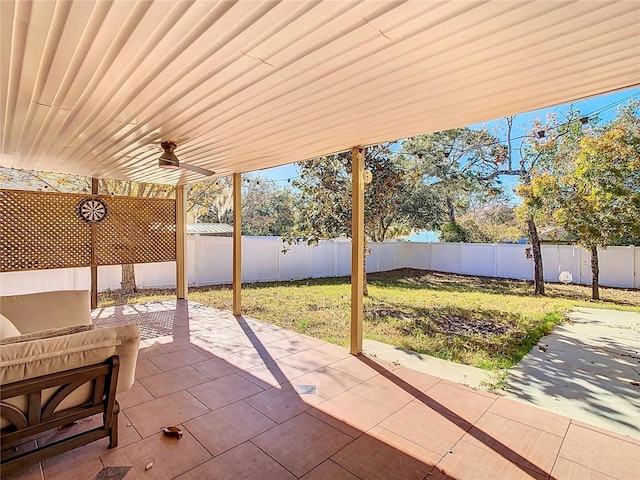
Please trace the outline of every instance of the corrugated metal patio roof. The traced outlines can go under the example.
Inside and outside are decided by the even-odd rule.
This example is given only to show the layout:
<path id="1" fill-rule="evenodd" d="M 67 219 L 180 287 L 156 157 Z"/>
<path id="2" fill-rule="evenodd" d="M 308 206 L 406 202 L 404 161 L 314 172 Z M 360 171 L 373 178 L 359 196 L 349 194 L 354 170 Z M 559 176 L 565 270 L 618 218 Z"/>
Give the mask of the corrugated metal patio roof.
<path id="1" fill-rule="evenodd" d="M 425 1 L 261 1 L 216 2 L 208 1 L 66 2 L 1 1 L 2 166 L 172 184 L 201 180 L 201 175 L 186 171 L 173 172 L 157 168 L 160 140 L 174 139 L 180 161 L 215 170 L 218 176 L 276 166 L 350 148 L 483 121 L 640 84 L 640 1 L 581 2 Z"/>

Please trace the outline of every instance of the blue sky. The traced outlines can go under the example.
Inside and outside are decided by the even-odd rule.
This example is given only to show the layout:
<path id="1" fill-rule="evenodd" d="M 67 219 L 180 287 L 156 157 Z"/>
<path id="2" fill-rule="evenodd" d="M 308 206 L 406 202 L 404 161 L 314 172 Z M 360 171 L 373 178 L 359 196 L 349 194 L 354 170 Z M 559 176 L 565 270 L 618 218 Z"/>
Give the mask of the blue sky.
<path id="1" fill-rule="evenodd" d="M 525 126 L 530 126 L 538 118 L 543 124 L 548 113 L 557 113 L 559 122 L 563 115 L 568 109 L 571 104 L 585 116 L 599 111 L 599 124 L 607 123 L 616 115 L 617 105 L 602 111 L 605 107 L 622 101 L 624 105 L 633 99 L 640 100 L 640 88 L 632 88 L 594 97 L 575 102 L 563 104 L 543 109 L 518 114 L 514 122 L 514 131 L 511 137 L 518 137 L 527 133 Z M 255 173 L 273 180 L 282 185 L 287 184 L 286 180 L 298 176 L 298 170 L 294 163 L 282 166 L 263 170 Z M 473 129 L 479 129 L 485 126 L 491 134 L 497 135 L 501 140 L 506 141 L 505 132 L 499 133 L 504 123 L 503 119 L 498 119 L 469 126 Z"/>

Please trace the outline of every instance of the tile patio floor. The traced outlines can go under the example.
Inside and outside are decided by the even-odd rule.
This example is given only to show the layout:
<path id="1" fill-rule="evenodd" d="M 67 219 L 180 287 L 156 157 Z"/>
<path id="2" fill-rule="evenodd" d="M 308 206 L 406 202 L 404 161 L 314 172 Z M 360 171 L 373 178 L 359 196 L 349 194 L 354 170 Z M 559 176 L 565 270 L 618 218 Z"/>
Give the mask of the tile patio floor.
<path id="1" fill-rule="evenodd" d="M 640 470 L 640 440 L 608 432 L 577 421 L 372 358 L 350 356 L 345 349 L 265 323 L 185 301 L 170 301 L 95 310 L 94 317 L 99 326 L 138 322 L 143 337 L 134 387 L 118 397 L 121 406 L 119 448 L 108 450 L 106 438 L 54 458 L 4 479 L 92 479 L 106 466 L 132 466 L 124 480 L 141 479 L 370 479 L 588 479 L 633 479 Z M 160 428 L 167 425 L 180 425 L 185 435 L 179 440 L 162 436 Z"/>

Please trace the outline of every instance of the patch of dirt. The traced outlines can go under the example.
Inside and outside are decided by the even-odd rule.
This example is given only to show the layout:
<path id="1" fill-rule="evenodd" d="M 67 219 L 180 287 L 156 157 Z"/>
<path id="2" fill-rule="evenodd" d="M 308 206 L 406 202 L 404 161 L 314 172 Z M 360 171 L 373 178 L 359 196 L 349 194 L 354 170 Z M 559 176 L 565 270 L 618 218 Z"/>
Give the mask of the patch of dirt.
<path id="1" fill-rule="evenodd" d="M 366 312 L 370 320 L 374 322 L 381 322 L 388 318 L 392 318 L 415 324 L 423 324 L 426 322 L 431 325 L 432 330 L 448 335 L 467 335 L 478 334 L 486 336 L 504 334 L 513 327 L 507 324 L 499 324 L 489 320 L 461 316 L 449 314 L 442 314 L 434 318 L 424 318 L 414 313 L 406 312 L 392 308 L 378 308 Z M 411 328 L 404 327 L 403 330 L 405 334 L 411 334 Z"/>
<path id="2" fill-rule="evenodd" d="M 467 335 L 473 334 L 490 335 L 497 335 L 506 333 L 510 329 L 509 325 L 499 324 L 489 320 L 462 317 L 454 315 L 445 314 L 434 321 L 438 324 L 438 329 L 444 333 L 448 334 Z"/>
<path id="3" fill-rule="evenodd" d="M 388 279 L 395 280 L 399 278 L 411 278 L 415 277 L 424 276 L 428 274 L 432 274 L 433 272 L 427 270 L 423 270 L 406 267 L 396 269 L 387 271 L 368 273 L 367 276 L 368 279 Z"/>
<path id="4" fill-rule="evenodd" d="M 391 308 L 380 308 L 372 310 L 366 312 L 370 319 L 375 322 L 379 322 L 385 319 L 390 317 L 406 321 L 416 321 L 419 317 L 414 314 Z"/>

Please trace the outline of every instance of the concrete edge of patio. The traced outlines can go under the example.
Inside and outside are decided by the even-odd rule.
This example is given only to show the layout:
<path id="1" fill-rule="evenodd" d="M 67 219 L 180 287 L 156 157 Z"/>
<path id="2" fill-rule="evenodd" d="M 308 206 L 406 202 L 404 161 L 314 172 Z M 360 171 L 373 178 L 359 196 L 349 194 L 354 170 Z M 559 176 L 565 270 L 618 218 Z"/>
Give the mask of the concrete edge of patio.
<path id="1" fill-rule="evenodd" d="M 373 356 L 405 367 L 447 380 L 468 386 L 472 388 L 486 390 L 492 379 L 492 372 L 475 367 L 461 364 L 418 353 L 366 338 L 363 342 L 363 350 L 365 355 Z"/>

